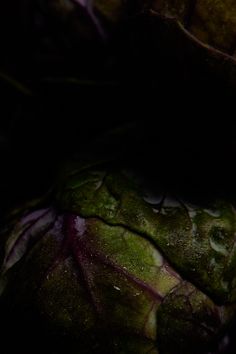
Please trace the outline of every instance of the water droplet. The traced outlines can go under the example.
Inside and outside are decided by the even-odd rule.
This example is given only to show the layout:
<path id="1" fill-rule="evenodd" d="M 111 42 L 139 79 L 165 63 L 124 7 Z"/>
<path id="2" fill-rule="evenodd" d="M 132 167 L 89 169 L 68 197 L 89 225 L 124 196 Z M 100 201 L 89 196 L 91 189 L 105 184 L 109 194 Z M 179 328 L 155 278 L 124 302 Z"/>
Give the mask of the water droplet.
<path id="1" fill-rule="evenodd" d="M 122 291 L 121 290 L 118 286 L 113 285 L 113 288 L 118 291 Z"/>
<path id="2" fill-rule="evenodd" d="M 215 258 L 212 258 L 210 261 L 210 268 L 215 268 L 217 266 L 217 262 L 216 262 Z"/>
<path id="3" fill-rule="evenodd" d="M 152 208 L 153 212 L 157 214 L 158 212 L 159 214 L 159 210 L 154 208 L 153 209 Z"/>
<path id="4" fill-rule="evenodd" d="M 96 191 L 102 186 L 103 182 L 103 180 L 100 180 L 96 182 L 95 187 L 95 191 Z"/>
<path id="5" fill-rule="evenodd" d="M 221 254 L 225 256 L 229 255 L 228 254 L 228 252 L 226 248 L 221 244 L 217 242 L 211 237 L 210 240 L 210 244 L 212 249 Z"/>
<path id="6" fill-rule="evenodd" d="M 192 224 L 192 232 L 193 236 L 196 236 L 194 237 L 198 236 L 197 230 L 197 226 L 193 221 Z"/>
<path id="7" fill-rule="evenodd" d="M 147 203 L 155 205 L 158 205 L 161 201 L 163 197 L 162 195 L 155 195 L 149 191 L 147 191 L 146 190 L 145 195 L 143 198 Z"/>
<path id="8" fill-rule="evenodd" d="M 229 282 L 222 280 L 221 281 L 221 286 L 224 288 L 222 289 L 228 290 Z"/>
<path id="9" fill-rule="evenodd" d="M 220 217 L 221 214 L 219 210 L 204 209 L 204 212 L 213 217 L 217 217 L 216 218 Z"/>
<path id="10" fill-rule="evenodd" d="M 197 211 L 195 210 L 188 210 L 188 213 L 191 220 L 192 220 L 196 217 L 197 213 Z"/>
<path id="11" fill-rule="evenodd" d="M 75 227 L 78 233 L 78 237 L 80 237 L 85 234 L 86 228 L 85 219 L 81 218 L 82 217 L 77 216 L 75 220 Z"/>
<path id="12" fill-rule="evenodd" d="M 166 196 L 166 198 L 165 198 L 163 203 L 163 207 L 168 208 L 166 207 L 172 208 L 176 208 L 181 206 L 180 202 L 179 201 L 175 199 L 170 196 Z"/>
<path id="13" fill-rule="evenodd" d="M 140 292 L 136 292 L 133 296 L 135 297 L 140 295 Z"/>
<path id="14" fill-rule="evenodd" d="M 161 208 L 160 213 L 163 215 L 167 215 L 168 214 L 164 208 Z"/>

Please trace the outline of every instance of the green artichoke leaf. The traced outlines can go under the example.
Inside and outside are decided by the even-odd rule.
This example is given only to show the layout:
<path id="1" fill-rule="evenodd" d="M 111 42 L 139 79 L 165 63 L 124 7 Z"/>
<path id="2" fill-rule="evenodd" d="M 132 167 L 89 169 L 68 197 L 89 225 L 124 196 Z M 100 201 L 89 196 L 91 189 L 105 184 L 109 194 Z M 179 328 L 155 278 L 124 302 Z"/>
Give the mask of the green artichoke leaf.
<path id="1" fill-rule="evenodd" d="M 236 294 L 234 269 L 236 260 L 235 237 L 235 211 L 232 205 L 221 202 L 216 203 L 211 210 L 192 206 L 177 200 L 169 206 L 166 198 L 158 210 L 144 200 L 142 193 L 134 183 L 124 173 L 94 169 L 88 169 L 70 177 L 62 189 L 58 191 L 58 200 L 60 207 L 68 211 L 87 217 L 96 217 L 100 218 L 109 225 L 121 225 L 143 236 L 155 244 L 157 248 L 161 251 L 179 273 L 191 281 L 203 291 L 209 294 L 219 302 L 234 302 Z"/>
<path id="2" fill-rule="evenodd" d="M 225 318 L 230 314 L 226 312 L 232 311 L 232 308 L 227 311 L 225 307 L 221 306 L 216 307 L 206 295 L 199 291 L 188 282 L 183 282 L 166 296 L 161 307 L 158 308 L 157 315 L 157 337 L 160 351 L 164 353 L 174 353 L 177 347 L 178 348 L 177 352 L 185 354 L 190 352 L 194 354 L 205 353 L 207 346 L 208 348 L 212 337 L 221 331 L 220 329 Z"/>
<path id="3" fill-rule="evenodd" d="M 5 257 L 1 271 L 1 283 L 6 276 L 10 279 L 4 289 L 6 302 L 10 302 L 10 308 L 19 305 L 24 308 L 30 303 L 37 307 L 51 328 L 56 328 L 58 333 L 66 334 L 75 338 L 82 353 L 86 352 L 87 344 L 83 344 L 86 337 L 86 343 L 92 342 L 95 347 L 109 346 L 118 353 L 124 349 L 124 353 L 158 353 L 155 343 L 156 339 L 156 312 L 166 294 L 182 281 L 180 276 L 174 271 L 160 253 L 148 240 L 121 226 L 111 226 L 96 218 L 89 218 L 85 219 L 77 215 L 68 213 L 55 215 L 54 209 L 43 210 L 32 213 L 23 218 L 12 231 L 7 243 L 5 251 Z M 111 333 L 108 341 L 106 332 Z M 129 345 L 125 344 L 129 337 Z"/>

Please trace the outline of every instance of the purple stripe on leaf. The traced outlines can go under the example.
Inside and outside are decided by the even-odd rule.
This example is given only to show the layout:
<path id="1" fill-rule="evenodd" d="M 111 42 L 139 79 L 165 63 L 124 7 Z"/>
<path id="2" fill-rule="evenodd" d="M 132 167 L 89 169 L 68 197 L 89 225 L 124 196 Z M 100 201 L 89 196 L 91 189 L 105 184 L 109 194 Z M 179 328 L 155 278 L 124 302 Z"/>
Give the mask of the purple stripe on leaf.
<path id="1" fill-rule="evenodd" d="M 102 40 L 105 41 L 107 40 L 107 35 L 104 30 L 99 20 L 95 14 L 94 11 L 93 0 L 72 0 L 79 5 L 84 8 L 92 22 Z"/>
<path id="2" fill-rule="evenodd" d="M 56 213 L 54 209 L 48 208 L 33 213 L 22 220 L 28 225 L 24 228 L 25 224 L 23 224 L 21 219 L 21 224 L 22 232 L 17 232 L 16 236 L 14 233 L 17 230 L 13 230 L 12 233 L 13 242 L 8 243 L 5 257 L 2 267 L 1 272 L 3 274 L 17 262 L 21 259 L 28 249 L 30 245 L 40 237 L 40 238 L 51 228 L 54 223 L 56 219 Z"/>

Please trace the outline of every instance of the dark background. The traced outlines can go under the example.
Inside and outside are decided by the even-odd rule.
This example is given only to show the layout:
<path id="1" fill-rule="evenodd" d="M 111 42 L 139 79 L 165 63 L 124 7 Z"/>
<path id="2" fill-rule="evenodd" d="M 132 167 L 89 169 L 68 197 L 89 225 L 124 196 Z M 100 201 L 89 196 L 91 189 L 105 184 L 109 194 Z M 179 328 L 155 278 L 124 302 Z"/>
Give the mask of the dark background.
<path id="1" fill-rule="evenodd" d="M 105 45 L 96 36 L 89 40 L 76 38 L 75 33 L 36 6 L 25 0 L 4 4 L 0 16 L 0 94 L 1 100 L 0 111 L 1 195 L 1 208 L 38 194 L 47 189 L 52 182 L 60 162 L 77 154 L 88 153 L 95 154 L 99 147 L 93 142 L 99 137 L 100 150 L 113 151 L 122 159 L 137 163 L 154 178 L 161 179 L 168 189 L 203 198 L 215 198 L 223 196 L 235 200 L 235 155 L 236 151 L 235 120 L 235 92 L 217 73 L 208 71 L 206 67 L 191 62 L 192 58 L 182 61 L 176 58 L 175 52 L 170 45 L 163 49 L 156 36 L 157 30 L 144 15 L 134 17 L 128 22 L 123 23 L 113 35 L 112 40 Z M 126 125 L 131 122 L 131 127 L 123 129 L 127 132 L 115 137 L 113 144 L 102 137 L 107 131 Z"/>

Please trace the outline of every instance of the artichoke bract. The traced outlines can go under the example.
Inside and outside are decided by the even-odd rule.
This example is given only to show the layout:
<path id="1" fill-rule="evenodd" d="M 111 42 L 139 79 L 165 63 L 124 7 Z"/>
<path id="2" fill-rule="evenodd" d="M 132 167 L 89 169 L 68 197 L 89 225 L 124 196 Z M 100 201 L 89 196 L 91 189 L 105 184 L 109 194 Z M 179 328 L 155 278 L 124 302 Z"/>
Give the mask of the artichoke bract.
<path id="1" fill-rule="evenodd" d="M 0 301 L 1 311 L 10 317 L 11 328 L 17 313 L 26 314 L 30 309 L 53 336 L 67 338 L 74 343 L 70 353 L 161 353 L 165 354 L 204 353 L 215 350 L 234 318 L 236 294 L 236 245 L 235 241 L 236 215 L 233 206 L 225 202 L 217 202 L 211 209 L 194 206 L 165 194 L 158 196 L 146 191 L 140 182 L 125 170 L 92 164 L 87 166 L 83 165 L 61 175 L 53 192 L 53 202 L 36 202 L 16 212 L 3 230 L 1 241 L 3 245 L 0 285 L 1 293 Z M 35 318 L 29 315 L 29 327 L 35 326 Z"/>
<path id="2" fill-rule="evenodd" d="M 150 15 L 154 17 L 157 24 L 158 30 L 157 41 L 161 42 L 164 48 L 170 47 L 171 50 L 166 49 L 170 55 L 190 65 L 194 63 L 199 67 L 205 68 L 205 70 L 209 71 L 225 82 L 231 87 L 235 87 L 236 73 L 236 62 L 235 58 L 236 50 L 236 6 L 235 1 L 229 0 L 224 1 L 212 0 L 152 0 L 150 7 Z"/>

